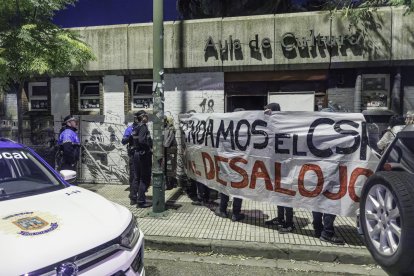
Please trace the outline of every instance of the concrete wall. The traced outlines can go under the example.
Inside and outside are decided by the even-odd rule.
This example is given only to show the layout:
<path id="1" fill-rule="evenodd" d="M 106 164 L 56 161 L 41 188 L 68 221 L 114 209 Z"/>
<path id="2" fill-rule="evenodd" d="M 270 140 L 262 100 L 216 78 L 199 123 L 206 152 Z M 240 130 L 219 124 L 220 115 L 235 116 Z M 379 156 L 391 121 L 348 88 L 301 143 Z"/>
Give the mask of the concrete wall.
<path id="1" fill-rule="evenodd" d="M 364 21 L 359 21 L 357 26 L 355 26 L 346 18 L 344 18 L 340 12 L 333 14 L 332 19 L 332 35 L 337 36 L 341 34 L 356 34 L 353 39 L 359 39 L 359 34 L 362 35 L 360 42 L 356 43 L 356 45 L 351 45 L 349 40 L 343 47 L 333 48 L 331 55 L 332 60 L 332 64 L 331 68 L 346 67 L 352 66 L 351 64 L 358 62 L 361 65 L 370 65 L 370 63 L 375 61 L 378 64 L 390 64 L 393 49 L 392 48 L 392 40 L 391 33 L 397 31 L 393 25 L 392 19 L 393 17 L 391 8 L 383 8 L 371 13 L 370 16 L 366 16 Z"/>
<path id="2" fill-rule="evenodd" d="M 403 108 L 403 112 L 406 113 L 407 111 L 414 110 L 414 86 L 405 86 L 404 89 L 404 93 Z"/>
<path id="3" fill-rule="evenodd" d="M 176 40 L 175 47 L 182 47 L 175 50 L 175 53 L 182 55 L 182 65 L 184 68 L 193 67 L 212 67 L 218 69 L 223 65 L 219 58 L 208 58 L 205 53 L 204 48 L 209 35 L 217 37 L 222 37 L 222 21 L 215 19 L 206 19 L 204 20 L 192 20 L 181 22 L 176 22 L 177 28 L 182 30 L 173 38 Z"/>
<path id="4" fill-rule="evenodd" d="M 3 94 L 3 107 L 4 115 L 0 117 L 0 137 L 3 137 L 15 139 L 16 136 L 17 138 L 17 95 L 12 93 L 7 93 Z"/>
<path id="5" fill-rule="evenodd" d="M 382 8 L 374 12 L 357 26 L 353 25 L 339 13 L 331 15 L 327 12 L 313 12 L 241 17 L 165 22 L 164 44 L 165 50 L 164 58 L 165 68 L 177 69 L 183 72 L 195 69 L 199 71 L 241 71 L 330 68 L 389 65 L 396 63 L 403 65 L 414 64 L 414 22 L 411 15 L 403 15 L 403 8 Z M 132 24 L 96 27 L 74 28 L 93 49 L 97 59 L 88 65 L 87 70 L 92 71 L 125 70 L 148 70 L 152 68 L 152 24 Z"/>
<path id="6" fill-rule="evenodd" d="M 275 37 L 276 41 L 275 46 L 276 51 L 275 54 L 275 63 L 277 67 L 286 68 L 297 68 L 298 65 L 305 64 L 310 67 L 315 68 L 328 68 L 330 59 L 329 50 L 325 45 L 320 47 L 310 45 L 313 43 L 312 32 L 314 36 L 330 36 L 330 26 L 331 24 L 329 14 L 322 12 L 316 12 L 314 13 L 298 13 L 279 15 L 275 17 Z M 296 44 L 290 51 L 288 47 L 283 47 L 283 44 L 287 46 L 296 43 Z M 304 45 L 302 47 L 298 44 L 297 39 Z"/>
<path id="7" fill-rule="evenodd" d="M 76 32 L 79 33 L 83 40 L 87 42 L 91 46 L 96 57 L 96 61 L 91 61 L 86 68 L 87 71 L 106 70 L 112 70 L 127 69 L 128 67 L 127 53 L 128 45 L 128 25 L 114 25 L 110 26 L 79 28 L 72 29 Z"/>
<path id="8" fill-rule="evenodd" d="M 327 91 L 328 99 L 334 104 L 340 105 L 344 110 L 346 110 L 353 111 L 354 107 L 354 93 L 355 89 L 356 88 L 353 87 L 349 88 L 329 88 Z"/>
<path id="9" fill-rule="evenodd" d="M 51 90 L 51 114 L 53 114 L 55 123 L 54 126 L 54 132 L 58 134 L 61 127 L 60 123 L 64 117 L 70 114 L 70 81 L 68 77 L 66 78 L 53 78 L 50 80 Z"/>
<path id="10" fill-rule="evenodd" d="M 392 19 L 392 58 L 394 61 L 394 63 L 401 64 L 405 60 L 414 60 L 414 25 L 413 14 L 404 14 L 406 9 L 400 8 L 393 8 L 392 11 L 393 14 Z"/>
<path id="11" fill-rule="evenodd" d="M 104 114 L 107 122 L 111 122 L 121 124 L 124 122 L 125 114 L 124 107 L 124 76 L 106 75 L 103 79 L 104 103 Z"/>
<path id="12" fill-rule="evenodd" d="M 17 120 L 17 95 L 14 93 L 7 93 L 5 96 L 5 107 L 6 105 L 5 113 L 5 117 Z"/>
<path id="13" fill-rule="evenodd" d="M 255 16 L 243 17 L 224 18 L 222 21 L 222 33 L 221 37 L 216 34 L 201 33 L 201 35 L 206 39 L 208 34 L 212 36 L 217 44 L 221 39 L 223 47 L 228 43 L 228 47 L 226 51 L 221 54 L 224 70 L 243 70 L 242 66 L 248 66 L 253 67 L 262 66 L 273 70 L 276 62 L 275 39 L 275 15 L 264 15 L 259 17 Z M 240 41 L 241 49 L 237 51 L 236 38 Z M 221 45 L 217 45 L 219 50 Z"/>
<path id="14" fill-rule="evenodd" d="M 181 74 L 167 74 L 165 78 L 166 87 L 165 88 L 165 113 L 171 112 L 175 116 L 181 113 L 185 113 L 191 110 L 193 110 L 199 113 L 220 112 L 224 112 L 224 73 L 185 73 Z M 210 100 L 210 105 L 208 104 Z"/>
<path id="15" fill-rule="evenodd" d="M 186 73 L 184 74 L 167 74 L 165 78 L 166 83 L 165 92 L 165 115 L 169 116 L 173 116 L 176 129 L 179 130 L 179 124 L 178 115 L 193 110 L 199 113 L 224 112 L 224 73 Z M 179 153 L 177 171 L 178 175 L 183 174 L 183 165 L 181 156 Z M 180 153 L 181 132 L 177 131 L 178 152 Z"/>
<path id="16" fill-rule="evenodd" d="M 152 46 L 153 42 L 152 31 L 152 24 L 133 24 L 128 26 L 127 30 L 128 38 L 128 42 L 122 46 L 124 50 L 127 46 L 128 63 L 127 67 L 124 67 L 124 69 L 145 69 L 152 68 L 152 60 L 153 50 Z"/>

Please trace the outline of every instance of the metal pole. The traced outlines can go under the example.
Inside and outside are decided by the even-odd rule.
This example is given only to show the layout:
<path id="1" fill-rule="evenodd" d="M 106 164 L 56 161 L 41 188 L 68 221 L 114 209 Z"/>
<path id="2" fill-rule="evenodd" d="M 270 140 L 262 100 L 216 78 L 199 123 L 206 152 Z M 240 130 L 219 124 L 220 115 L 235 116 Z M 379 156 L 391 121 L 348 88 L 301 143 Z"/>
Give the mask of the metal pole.
<path id="1" fill-rule="evenodd" d="M 163 0 L 153 0 L 153 98 L 153 135 L 154 139 L 153 148 L 153 164 L 152 168 L 153 190 L 153 213 L 160 213 L 165 211 L 165 196 L 164 173 L 162 164 L 162 160 L 164 156 L 163 140 L 164 140 L 163 134 L 164 128 L 163 120 L 164 116 L 164 92 L 163 88 L 164 62 L 164 46 L 163 13 Z"/>

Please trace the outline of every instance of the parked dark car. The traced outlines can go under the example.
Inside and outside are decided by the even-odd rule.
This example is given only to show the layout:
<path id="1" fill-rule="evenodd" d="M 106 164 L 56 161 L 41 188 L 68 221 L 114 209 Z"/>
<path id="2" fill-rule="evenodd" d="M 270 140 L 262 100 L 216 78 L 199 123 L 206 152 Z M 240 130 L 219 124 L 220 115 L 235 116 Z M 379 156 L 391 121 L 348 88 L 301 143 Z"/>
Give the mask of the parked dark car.
<path id="1" fill-rule="evenodd" d="M 366 244 L 368 249 L 378 264 L 386 271 L 392 275 L 414 275 L 414 125 L 409 125 L 399 132 L 394 140 L 386 150 L 383 155 L 374 174 L 369 177 L 362 190 L 360 204 L 360 223 Z"/>

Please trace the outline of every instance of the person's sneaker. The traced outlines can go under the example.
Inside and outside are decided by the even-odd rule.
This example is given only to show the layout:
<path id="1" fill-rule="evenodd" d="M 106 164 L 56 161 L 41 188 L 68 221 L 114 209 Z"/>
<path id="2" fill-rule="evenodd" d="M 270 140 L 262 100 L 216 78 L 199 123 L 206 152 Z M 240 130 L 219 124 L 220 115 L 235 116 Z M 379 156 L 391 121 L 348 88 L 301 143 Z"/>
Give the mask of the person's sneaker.
<path id="1" fill-rule="evenodd" d="M 130 203 L 130 205 L 136 205 L 137 204 L 137 200 L 132 200 L 131 198 Z"/>
<path id="2" fill-rule="evenodd" d="M 152 203 L 148 202 L 144 202 L 146 203 L 139 203 L 137 204 L 137 208 L 147 208 L 152 206 Z"/>
<path id="3" fill-rule="evenodd" d="M 272 226 L 282 226 L 286 223 L 282 220 L 278 220 L 280 219 L 277 217 L 270 220 L 266 221 L 265 220 L 265 225 Z"/>
<path id="4" fill-rule="evenodd" d="M 344 245 L 345 243 L 343 239 L 339 237 L 335 236 L 329 237 L 320 236 L 320 240 L 323 241 L 331 243 L 337 245 Z"/>
<path id="5" fill-rule="evenodd" d="M 202 206 L 203 205 L 202 201 L 197 200 L 193 200 L 195 201 L 191 202 L 192 205 L 198 206 Z"/>
<path id="6" fill-rule="evenodd" d="M 319 231 L 315 230 L 314 235 L 316 238 L 320 238 L 321 236 L 322 231 Z"/>
<path id="7" fill-rule="evenodd" d="M 243 214 L 233 214 L 231 220 L 235 222 L 237 221 L 241 221 L 241 220 L 245 219 L 245 215 Z"/>
<path id="8" fill-rule="evenodd" d="M 279 233 L 284 234 L 291 233 L 295 230 L 295 226 L 293 225 L 288 225 L 290 226 L 285 225 L 277 231 L 279 231 Z"/>
<path id="9" fill-rule="evenodd" d="M 216 215 L 223 218 L 227 218 L 228 216 L 227 212 L 224 212 L 220 211 L 219 207 L 217 210 L 216 208 L 215 215 Z"/>

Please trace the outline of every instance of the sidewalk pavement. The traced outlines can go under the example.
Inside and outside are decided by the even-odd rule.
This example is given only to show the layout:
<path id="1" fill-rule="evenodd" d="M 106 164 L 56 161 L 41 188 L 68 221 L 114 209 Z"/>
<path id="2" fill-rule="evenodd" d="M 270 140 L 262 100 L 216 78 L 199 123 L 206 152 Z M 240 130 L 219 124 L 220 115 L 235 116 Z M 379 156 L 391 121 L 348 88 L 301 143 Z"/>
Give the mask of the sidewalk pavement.
<path id="1" fill-rule="evenodd" d="M 126 185 L 90 184 L 83 184 L 79 186 L 95 192 L 130 209 L 138 219 L 139 225 L 145 236 L 146 247 L 160 250 L 209 252 L 276 259 L 313 260 L 323 262 L 334 262 L 361 265 L 374 264 L 373 259 L 365 247 L 362 238 L 357 234 L 355 219 L 344 217 L 337 217 L 335 221 L 336 233 L 346 241 L 345 245 L 339 246 L 321 241 L 313 236 L 312 213 L 306 210 L 300 209 L 294 209 L 294 221 L 296 228 L 294 233 L 280 234 L 275 227 L 266 226 L 263 222 L 276 216 L 276 206 L 266 203 L 243 200 L 242 213 L 246 214 L 246 219 L 239 222 L 233 222 L 229 219 L 219 217 L 214 214 L 215 204 L 212 204 L 208 207 L 191 205 L 192 201 L 179 187 L 166 192 L 166 206 L 169 210 L 161 216 L 155 216 L 151 215 L 152 208 L 140 209 L 129 205 L 128 191 L 125 191 Z M 151 199 L 152 191 L 152 186 L 146 196 Z M 229 208 L 229 215 L 231 218 L 231 208 Z"/>

